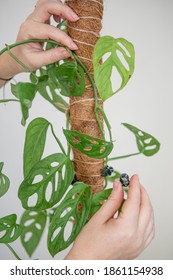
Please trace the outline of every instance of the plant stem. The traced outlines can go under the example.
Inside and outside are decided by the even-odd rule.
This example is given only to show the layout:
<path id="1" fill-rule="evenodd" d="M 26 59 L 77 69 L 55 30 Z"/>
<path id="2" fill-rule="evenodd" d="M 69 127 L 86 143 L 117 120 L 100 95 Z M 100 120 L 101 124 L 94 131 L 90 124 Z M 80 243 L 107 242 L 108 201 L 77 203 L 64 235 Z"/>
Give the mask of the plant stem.
<path id="1" fill-rule="evenodd" d="M 13 248 L 11 246 L 11 244 L 10 246 L 7 242 L 5 245 L 6 245 L 15 257 L 17 260 L 22 260 L 17 254 Z"/>
<path id="2" fill-rule="evenodd" d="M 120 159 L 127 158 L 133 156 L 135 156 L 141 154 L 141 152 L 137 152 L 139 153 L 135 153 L 121 156 L 112 158 L 108 158 L 108 161 L 119 160 Z"/>
<path id="3" fill-rule="evenodd" d="M 61 150 L 63 153 L 64 154 L 66 155 L 66 153 L 60 141 L 55 134 L 53 128 L 53 127 L 50 123 L 52 133 Z"/>
<path id="4" fill-rule="evenodd" d="M 1 55 L 5 52 L 15 47 L 25 44 L 32 43 L 37 43 L 35 42 L 42 43 L 49 43 L 53 44 L 57 46 L 61 46 L 65 47 L 65 46 L 53 40 L 49 39 L 28 39 L 30 40 L 25 40 L 18 42 L 15 43 L 7 46 L 0 51 L 0 55 Z"/>
<path id="5" fill-rule="evenodd" d="M 21 61 L 11 52 L 9 46 L 7 46 L 8 48 L 7 53 L 8 51 L 8 53 L 17 63 L 23 67 L 25 71 L 30 72 L 32 71 Z"/>
<path id="6" fill-rule="evenodd" d="M 107 117 L 102 107 L 101 106 L 97 106 L 96 109 L 96 110 L 101 112 L 104 120 L 106 124 L 109 134 L 110 140 L 110 142 L 112 142 L 112 138 L 111 127 Z"/>
<path id="7" fill-rule="evenodd" d="M 2 99 L 4 100 L 0 100 L 0 103 L 4 103 L 13 101 L 16 102 L 21 102 L 19 100 L 15 99 Z"/>
<path id="8" fill-rule="evenodd" d="M 92 85 L 94 92 L 95 105 L 95 109 L 94 110 L 97 122 L 103 138 L 105 141 L 105 137 L 103 129 L 98 115 L 98 107 L 99 109 L 98 102 L 97 89 L 95 83 L 92 78 L 90 74 L 85 66 L 82 62 L 78 57 L 78 56 L 74 54 L 74 57 L 75 59 L 80 65 L 83 69 L 87 75 Z"/>
<path id="9" fill-rule="evenodd" d="M 71 111 L 67 110 L 66 117 L 66 129 L 69 130 L 70 115 L 70 112 Z M 71 147 L 69 143 L 68 142 L 67 140 L 68 151 L 67 152 L 67 156 L 70 158 Z"/>

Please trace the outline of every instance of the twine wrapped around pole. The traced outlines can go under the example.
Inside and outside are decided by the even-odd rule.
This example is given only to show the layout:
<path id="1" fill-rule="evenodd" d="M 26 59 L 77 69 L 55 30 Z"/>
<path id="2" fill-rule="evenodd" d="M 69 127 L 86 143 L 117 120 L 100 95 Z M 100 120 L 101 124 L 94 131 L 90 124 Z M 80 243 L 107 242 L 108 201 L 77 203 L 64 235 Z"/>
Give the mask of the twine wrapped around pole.
<path id="1" fill-rule="evenodd" d="M 93 70 L 92 59 L 94 47 L 96 43 L 100 36 L 99 34 L 102 27 L 103 7 L 103 0 L 66 0 L 66 4 L 70 7 L 77 13 L 80 18 L 77 22 L 73 23 L 69 22 L 67 30 L 69 34 L 78 46 L 76 53 L 81 60 L 85 65 L 92 77 L 93 77 Z M 95 102 L 93 89 L 89 80 L 86 75 L 86 89 L 84 93 L 81 97 L 70 97 L 70 121 L 71 129 L 98 138 L 102 138 L 102 136 L 95 117 L 94 108 Z M 90 186 L 93 194 L 100 191 L 104 188 L 104 179 L 103 175 L 104 161 L 103 159 L 97 159 L 91 158 L 83 154 L 77 150 L 73 148 L 74 162 L 75 172 L 77 180 L 81 181 L 85 183 Z M 102 106 L 104 105 L 99 97 L 99 105 Z M 101 122 L 103 126 L 103 121 L 100 115 Z"/>

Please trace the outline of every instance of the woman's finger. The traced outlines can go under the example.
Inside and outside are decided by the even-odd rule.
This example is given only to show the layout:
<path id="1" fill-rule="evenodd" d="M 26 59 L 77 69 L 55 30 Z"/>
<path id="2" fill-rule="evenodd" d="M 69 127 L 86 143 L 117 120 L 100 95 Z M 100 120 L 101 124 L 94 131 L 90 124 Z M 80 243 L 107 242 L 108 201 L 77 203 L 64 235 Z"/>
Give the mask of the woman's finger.
<path id="1" fill-rule="evenodd" d="M 120 207 L 123 200 L 123 192 L 121 184 L 119 181 L 115 181 L 114 184 L 112 191 L 107 201 L 105 201 L 101 208 L 98 211 L 93 217 L 94 220 L 95 218 L 96 223 L 106 223 L 109 219 L 113 218 L 113 217 Z"/>
<path id="2" fill-rule="evenodd" d="M 27 20 L 26 23 L 25 21 L 21 27 L 22 28 L 24 29 L 20 31 L 23 34 L 25 34 L 25 39 L 31 39 L 35 38 L 40 39 L 51 39 L 56 41 L 68 47 L 73 50 L 75 50 L 78 48 L 77 46 L 69 36 L 64 32 L 55 27 L 50 25 L 37 22 L 35 22 L 32 20 Z"/>
<path id="3" fill-rule="evenodd" d="M 141 204 L 140 208 L 139 223 L 139 229 L 142 231 L 146 230 L 148 225 L 151 223 L 154 223 L 154 215 L 152 205 L 149 197 L 145 189 L 141 185 Z"/>
<path id="4" fill-rule="evenodd" d="M 130 185 L 128 193 L 128 196 L 122 208 L 122 210 L 119 217 L 121 218 L 122 217 L 125 221 L 126 219 L 127 224 L 129 224 L 134 227 L 136 227 L 138 224 L 139 215 L 140 211 L 141 197 L 141 191 L 139 179 L 137 175 L 133 175 L 130 181 Z"/>
<path id="5" fill-rule="evenodd" d="M 70 21 L 76 21 L 80 18 L 78 16 L 71 8 L 59 1 L 48 1 L 44 2 L 39 4 L 37 4 L 34 11 L 29 17 L 36 21 L 44 23 L 53 15 L 59 16 L 66 19 Z"/>
<path id="6" fill-rule="evenodd" d="M 32 52 L 34 53 L 30 54 L 30 60 L 33 61 L 34 61 L 34 66 L 30 65 L 31 70 L 34 70 L 39 68 L 45 65 L 46 65 L 57 62 L 57 61 L 65 59 L 69 57 L 69 53 L 63 48 L 61 47 L 57 47 L 59 48 L 54 48 L 46 51 Z"/>

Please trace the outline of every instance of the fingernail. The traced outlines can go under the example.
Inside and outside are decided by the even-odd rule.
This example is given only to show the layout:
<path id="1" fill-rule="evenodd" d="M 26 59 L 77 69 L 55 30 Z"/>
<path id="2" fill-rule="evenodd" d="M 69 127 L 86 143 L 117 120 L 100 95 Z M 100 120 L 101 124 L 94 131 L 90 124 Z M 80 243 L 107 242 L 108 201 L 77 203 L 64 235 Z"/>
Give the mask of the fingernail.
<path id="1" fill-rule="evenodd" d="M 68 58 L 70 56 L 68 52 L 64 50 L 63 49 L 62 54 L 64 58 Z"/>
<path id="2" fill-rule="evenodd" d="M 138 181 L 139 181 L 139 177 L 138 174 L 133 175 L 135 176 Z"/>
<path id="3" fill-rule="evenodd" d="M 78 46 L 72 41 L 70 45 L 73 50 L 77 50 L 78 48 Z"/>
<path id="4" fill-rule="evenodd" d="M 79 20 L 79 17 L 76 13 L 72 12 L 71 13 L 71 17 L 75 20 Z"/>
<path id="5" fill-rule="evenodd" d="M 115 180 L 113 186 L 116 191 L 117 189 L 118 191 L 120 184 L 119 180 Z"/>

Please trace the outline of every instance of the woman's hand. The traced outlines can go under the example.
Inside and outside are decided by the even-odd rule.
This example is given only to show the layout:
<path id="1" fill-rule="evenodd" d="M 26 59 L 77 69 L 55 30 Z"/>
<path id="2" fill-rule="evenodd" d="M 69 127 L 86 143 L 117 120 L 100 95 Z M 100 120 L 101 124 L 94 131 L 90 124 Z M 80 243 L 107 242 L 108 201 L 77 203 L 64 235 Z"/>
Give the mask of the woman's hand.
<path id="1" fill-rule="evenodd" d="M 72 40 L 66 33 L 51 25 L 50 24 L 50 19 L 52 15 L 57 23 L 61 17 L 73 22 L 77 21 L 79 18 L 68 6 L 62 3 L 58 0 L 39 0 L 36 5 L 34 10 L 22 24 L 19 31 L 17 38 L 17 42 L 25 40 L 34 39 L 51 39 L 56 41 L 66 46 L 72 50 L 76 50 L 77 48 L 76 44 Z M 44 51 L 42 44 L 38 43 L 31 43 L 27 44 L 21 45 L 11 50 L 13 54 L 27 66 L 32 71 L 37 69 L 45 65 L 50 64 L 65 58 L 69 56 L 68 52 L 62 47 L 57 47 L 50 50 Z M 0 77 L 6 79 L 10 78 L 16 74 L 20 73 L 25 71 L 21 66 L 6 53 L 0 56 L 0 76 Z"/>
<path id="2" fill-rule="evenodd" d="M 96 259 L 94 260 L 103 259 L 111 260 L 130 259 L 135 259 L 150 243 L 154 236 L 154 216 L 152 206 L 149 198 L 145 190 L 140 183 L 137 175 L 134 175 L 130 181 L 130 186 L 127 199 L 124 204 L 121 212 L 117 219 L 113 217 L 119 208 L 123 200 L 123 192 L 121 184 L 119 181 L 115 181 L 112 192 L 109 198 L 95 215 L 91 219 L 86 225 L 81 232 L 74 243 L 74 245 L 65 259 Z"/>

